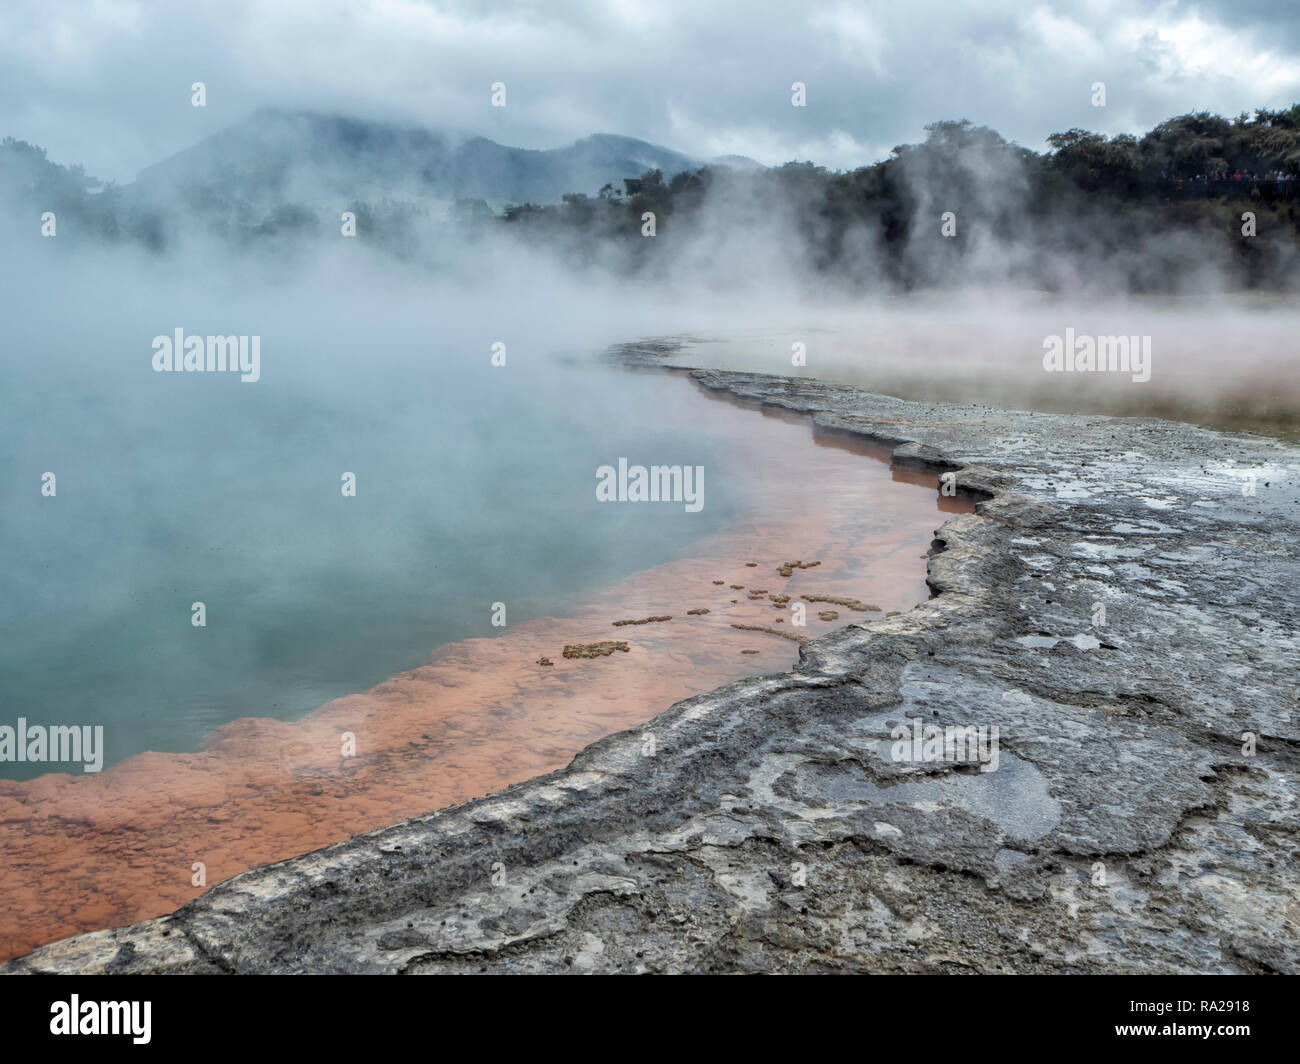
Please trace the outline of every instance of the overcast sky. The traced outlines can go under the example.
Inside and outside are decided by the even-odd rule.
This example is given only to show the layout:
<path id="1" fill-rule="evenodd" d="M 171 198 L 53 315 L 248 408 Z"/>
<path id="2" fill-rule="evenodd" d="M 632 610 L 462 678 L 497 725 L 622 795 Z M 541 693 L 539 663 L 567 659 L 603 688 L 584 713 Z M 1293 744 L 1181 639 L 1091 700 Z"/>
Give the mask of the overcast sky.
<path id="1" fill-rule="evenodd" d="M 1040 149 L 1048 133 L 1076 125 L 1109 133 L 1141 131 L 1172 115 L 1203 108 L 1227 114 L 1300 102 L 1300 5 L 1294 0 L 1012 2 L 1008 0 L 904 0 L 800 3 L 787 0 L 637 0 L 505 2 L 422 0 L 5 0 L 0 3 L 0 133 L 41 144 L 58 163 L 82 162 L 91 173 L 125 183 L 139 170 L 266 105 L 332 111 L 474 133 L 517 146 L 551 148 L 596 131 L 632 135 L 703 158 L 737 152 L 771 165 L 798 157 L 842 169 L 883 159 L 894 145 L 921 139 L 925 123 L 965 117 Z M 490 85 L 499 81 L 507 86 L 507 107 L 490 106 Z M 190 106 L 190 85 L 206 82 L 207 108 Z M 791 84 L 807 83 L 807 107 L 791 107 Z M 1093 107 L 1091 85 L 1105 82 L 1107 106 Z"/>

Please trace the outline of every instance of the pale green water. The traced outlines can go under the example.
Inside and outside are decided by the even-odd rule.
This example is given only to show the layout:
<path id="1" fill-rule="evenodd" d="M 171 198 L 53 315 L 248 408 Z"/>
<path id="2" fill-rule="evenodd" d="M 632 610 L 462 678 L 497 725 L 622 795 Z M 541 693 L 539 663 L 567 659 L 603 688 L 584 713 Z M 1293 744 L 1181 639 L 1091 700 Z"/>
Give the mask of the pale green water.
<path id="1" fill-rule="evenodd" d="M 562 610 L 592 588 L 673 557 L 741 512 L 743 501 L 724 477 L 706 481 L 706 507 L 602 505 L 595 500 L 595 469 L 618 459 L 721 467 L 736 442 L 712 433 L 697 411 L 708 405 L 685 381 L 571 364 L 524 340 L 513 347 L 506 368 L 490 367 L 488 344 L 503 323 L 448 325 L 437 307 L 383 306 L 387 316 L 318 297 L 287 307 L 268 296 L 214 306 L 210 294 L 179 289 L 159 298 L 136 289 L 109 305 L 97 290 L 80 293 L 89 311 L 51 318 L 34 291 L 16 301 L 2 365 L 5 386 L 0 433 L 0 541 L 6 564 L 0 611 L 0 723 L 105 725 L 106 765 L 143 750 L 187 751 L 220 723 L 247 715 L 291 718 L 413 666 L 446 641 L 493 634 L 491 604 L 505 601 L 509 623 Z M 208 374 L 154 374 L 150 339 L 179 325 L 194 333 L 256 333 L 262 335 L 262 380 L 252 384 Z M 6 763 L 0 777 L 23 778 L 68 766 Z M 342 472 L 358 475 L 356 498 L 340 494 Z M 191 603 L 205 602 L 207 627 L 191 626 Z M 44 471 L 57 474 L 57 497 L 39 493 Z"/>

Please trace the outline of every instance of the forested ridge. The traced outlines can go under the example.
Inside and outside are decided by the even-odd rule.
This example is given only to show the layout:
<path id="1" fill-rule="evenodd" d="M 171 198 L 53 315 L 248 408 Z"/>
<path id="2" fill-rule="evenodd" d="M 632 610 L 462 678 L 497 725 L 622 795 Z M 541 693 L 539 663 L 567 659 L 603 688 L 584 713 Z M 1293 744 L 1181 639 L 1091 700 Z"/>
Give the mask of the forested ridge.
<path id="1" fill-rule="evenodd" d="M 1205 112 L 1178 116 L 1139 136 L 1106 136 L 1075 128 L 1049 136 L 1049 150 L 1035 153 L 967 120 L 933 123 L 923 143 L 899 145 L 884 162 L 839 172 L 804 161 L 756 170 L 713 165 L 668 176 L 655 169 L 591 193 L 572 191 L 558 203 L 489 205 L 485 200 L 461 199 L 447 206 L 407 196 L 334 203 L 300 198 L 265 209 L 225 194 L 219 182 L 196 183 L 151 197 L 93 179 L 82 167 L 56 165 L 39 147 L 9 138 L 0 143 L 0 194 L 8 203 L 5 226 L 10 242 L 39 238 L 43 212 L 55 214 L 60 239 L 134 244 L 161 254 L 190 236 L 214 237 L 241 246 L 292 245 L 339 235 L 341 213 L 351 211 L 358 240 L 406 259 L 446 265 L 438 249 L 503 233 L 557 253 L 568 263 L 629 273 L 670 274 L 704 246 L 744 245 L 745 234 L 768 234 L 767 249 L 849 288 L 884 284 L 904 289 L 994 279 L 1056 290 L 1106 270 L 1121 287 L 1136 291 L 1172 290 L 1208 267 L 1238 287 L 1293 288 L 1300 259 L 1297 177 L 1300 172 L 1300 104 L 1279 111 L 1261 110 L 1229 119 Z"/>

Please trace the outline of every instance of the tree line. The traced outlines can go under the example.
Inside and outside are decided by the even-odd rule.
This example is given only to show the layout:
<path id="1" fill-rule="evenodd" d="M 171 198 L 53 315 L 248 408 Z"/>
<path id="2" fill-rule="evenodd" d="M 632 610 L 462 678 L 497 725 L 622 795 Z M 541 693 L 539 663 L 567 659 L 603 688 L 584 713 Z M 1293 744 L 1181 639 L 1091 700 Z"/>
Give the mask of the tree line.
<path id="1" fill-rule="evenodd" d="M 884 161 L 844 172 L 800 161 L 754 172 L 716 165 L 667 177 L 656 169 L 589 194 L 574 191 L 555 204 L 512 203 L 497 211 L 481 200 L 458 200 L 442 213 L 411 201 L 352 202 L 358 239 L 405 259 L 439 261 L 438 247 L 505 234 L 552 251 L 575 265 L 598 266 L 629 274 L 672 274 L 686 255 L 729 244 L 744 250 L 746 234 L 766 234 L 767 244 L 754 240 L 755 253 L 783 254 L 809 272 L 850 288 L 886 284 L 906 289 L 994 278 L 1052 290 L 1102 275 L 1114 286 L 1136 291 L 1173 290 L 1208 269 L 1242 287 L 1294 287 L 1300 258 L 1300 223 L 1294 191 L 1300 169 L 1299 103 L 1285 110 L 1260 110 L 1231 119 L 1203 112 L 1174 117 L 1141 136 L 1099 134 L 1076 128 L 1049 136 L 1047 152 L 1033 152 L 966 120 L 932 123 L 921 143 L 899 145 Z M 62 234 L 103 242 L 128 242 L 162 253 L 187 226 L 239 245 L 283 245 L 338 235 L 337 209 L 295 202 L 257 210 L 211 185 L 188 189 L 179 203 L 139 201 L 73 167 L 51 163 L 42 148 L 9 138 L 0 143 L 0 193 L 8 202 L 10 236 L 17 232 L 13 211 L 30 211 L 21 222 L 30 228 L 39 212 L 56 212 Z M 647 216 L 653 216 L 653 238 L 645 236 Z"/>

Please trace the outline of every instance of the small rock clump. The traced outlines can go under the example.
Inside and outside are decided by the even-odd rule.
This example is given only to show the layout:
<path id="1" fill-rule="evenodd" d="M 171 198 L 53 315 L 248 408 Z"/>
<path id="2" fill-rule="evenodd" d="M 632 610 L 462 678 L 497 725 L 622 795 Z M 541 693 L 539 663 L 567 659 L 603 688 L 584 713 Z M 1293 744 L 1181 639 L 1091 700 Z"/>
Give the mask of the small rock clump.
<path id="1" fill-rule="evenodd" d="M 629 644 L 624 641 L 601 641 L 596 643 L 586 644 L 565 645 L 562 656 L 567 659 L 575 659 L 605 657 L 612 655 L 616 651 L 629 652 Z"/>
<path id="2" fill-rule="evenodd" d="M 788 561 L 779 566 L 777 572 L 783 577 L 789 578 L 792 574 L 794 569 L 807 569 L 821 565 L 820 561 L 804 562 L 800 560 Z"/>

